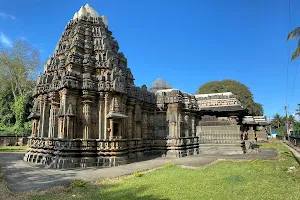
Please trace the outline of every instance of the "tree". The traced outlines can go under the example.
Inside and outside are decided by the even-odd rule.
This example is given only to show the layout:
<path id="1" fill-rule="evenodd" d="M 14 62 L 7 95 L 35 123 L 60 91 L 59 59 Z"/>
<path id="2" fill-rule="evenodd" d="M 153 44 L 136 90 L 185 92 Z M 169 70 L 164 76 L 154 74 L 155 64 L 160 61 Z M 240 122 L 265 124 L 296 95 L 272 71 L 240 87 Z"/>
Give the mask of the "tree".
<path id="1" fill-rule="evenodd" d="M 216 93 L 227 92 L 231 92 L 236 95 L 238 100 L 240 100 L 243 105 L 248 111 L 249 115 L 263 115 L 263 109 L 261 104 L 254 102 L 253 97 L 254 99 L 253 95 L 247 86 L 237 81 L 228 79 L 226 80 L 218 81 L 214 81 L 208 82 L 199 87 L 198 92 L 199 94 Z"/>
<path id="2" fill-rule="evenodd" d="M 275 114 L 273 117 L 273 120 L 271 122 L 272 126 L 277 127 L 277 128 L 281 127 L 283 123 L 283 119 L 279 114 Z"/>
<path id="3" fill-rule="evenodd" d="M 299 116 L 300 116 L 300 104 L 296 104 L 298 105 L 298 109 L 296 109 L 296 113 L 295 114 Z"/>
<path id="4" fill-rule="evenodd" d="M 31 92 L 32 88 L 34 82 L 32 80 L 34 73 L 39 66 L 40 62 L 39 57 L 39 52 L 31 47 L 26 41 L 18 40 L 14 43 L 12 48 L 6 48 L 4 47 L 0 48 L 0 85 L 7 87 L 9 87 L 13 94 L 15 99 L 18 95 L 25 97 Z"/>
<path id="5" fill-rule="evenodd" d="M 27 117 L 31 104 L 31 95 L 34 84 L 33 76 L 36 70 L 39 66 L 40 61 L 39 58 L 39 52 L 33 48 L 25 41 L 18 40 L 14 42 L 14 43 L 12 48 L 6 48 L 0 46 L 0 97 L 4 97 L 0 101 L 0 123 L 9 126 L 13 123 L 17 131 L 21 131 L 25 124 Z"/>
<path id="6" fill-rule="evenodd" d="M 294 52 L 293 52 L 291 60 L 293 61 L 294 60 L 300 56 L 300 27 L 298 27 L 296 28 L 288 34 L 287 39 L 287 40 L 291 40 L 294 39 L 298 40 L 298 45 Z"/>

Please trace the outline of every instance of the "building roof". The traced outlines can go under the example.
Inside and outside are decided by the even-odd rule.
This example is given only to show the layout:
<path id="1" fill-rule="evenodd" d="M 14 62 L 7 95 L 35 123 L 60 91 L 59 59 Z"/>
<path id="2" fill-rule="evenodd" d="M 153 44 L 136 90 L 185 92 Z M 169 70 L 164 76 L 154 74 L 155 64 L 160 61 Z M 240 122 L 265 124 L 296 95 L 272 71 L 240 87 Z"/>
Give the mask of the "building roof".
<path id="1" fill-rule="evenodd" d="M 202 94 L 197 94 L 195 95 L 196 99 L 198 97 L 212 97 L 218 95 L 228 96 L 235 95 L 231 92 L 225 92 L 221 93 L 216 93 Z"/>

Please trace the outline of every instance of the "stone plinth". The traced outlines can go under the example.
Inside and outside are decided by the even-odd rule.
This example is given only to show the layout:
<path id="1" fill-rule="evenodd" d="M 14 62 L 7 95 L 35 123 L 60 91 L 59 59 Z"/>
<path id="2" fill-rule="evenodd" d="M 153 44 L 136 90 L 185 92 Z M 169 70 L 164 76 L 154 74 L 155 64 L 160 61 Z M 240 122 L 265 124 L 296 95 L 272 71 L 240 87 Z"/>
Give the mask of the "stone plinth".
<path id="1" fill-rule="evenodd" d="M 33 137 L 28 139 L 28 143 L 30 148 L 24 157 L 24 161 L 44 164 L 45 165 L 50 168 L 65 168 L 88 167 L 111 167 L 160 156 L 185 157 L 183 156 L 198 154 L 199 141 L 197 137 L 184 138 L 154 139 L 108 139 L 104 140 L 98 139 L 93 140 L 73 139 L 54 139 Z"/>

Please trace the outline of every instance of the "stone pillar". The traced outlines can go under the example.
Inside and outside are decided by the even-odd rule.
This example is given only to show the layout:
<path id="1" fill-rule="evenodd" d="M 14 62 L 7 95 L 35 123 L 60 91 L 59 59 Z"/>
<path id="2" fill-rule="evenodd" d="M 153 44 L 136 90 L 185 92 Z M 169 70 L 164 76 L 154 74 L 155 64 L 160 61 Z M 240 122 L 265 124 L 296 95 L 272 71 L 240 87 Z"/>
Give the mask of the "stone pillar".
<path id="1" fill-rule="evenodd" d="M 98 139 L 103 139 L 104 137 L 103 133 L 104 134 L 103 126 L 104 128 L 103 124 L 103 120 L 105 120 L 103 113 L 104 112 L 103 107 L 103 96 L 104 96 L 102 92 L 101 91 L 99 98 L 99 116 L 98 114 L 99 118 L 99 128 Z"/>
<path id="2" fill-rule="evenodd" d="M 59 123 L 58 132 L 58 137 L 61 138 L 66 138 L 66 119 L 65 115 L 67 110 L 67 100 L 68 90 L 66 89 L 64 89 L 59 92 L 60 100 L 60 104 L 59 113 L 59 120 L 58 125 Z"/>
<path id="3" fill-rule="evenodd" d="M 113 139 L 114 127 L 114 122 L 113 124 L 114 120 L 113 119 L 109 119 L 110 123 L 110 134 L 109 138 L 112 139 Z"/>
<path id="4" fill-rule="evenodd" d="M 64 131 L 64 117 L 63 116 L 59 116 L 58 121 L 58 138 L 65 138 Z"/>
<path id="5" fill-rule="evenodd" d="M 127 124 L 127 119 L 122 119 L 121 122 L 120 127 L 121 125 L 121 134 L 122 138 L 127 138 L 128 130 L 127 126 L 128 122 Z M 126 112 L 127 108 L 126 110 L 127 104 L 126 106 L 127 101 L 127 97 L 125 96 L 123 96 L 121 102 L 122 102 L 121 105 L 121 113 L 125 115 L 126 115 Z"/>
<path id="6" fill-rule="evenodd" d="M 33 119 L 32 126 L 32 137 L 37 137 L 38 129 L 38 120 L 37 119 Z"/>
<path id="7" fill-rule="evenodd" d="M 84 100 L 83 103 L 83 107 L 84 123 L 84 131 L 83 138 L 84 140 L 91 139 L 91 112 L 90 110 L 92 101 L 88 100 Z"/>
<path id="8" fill-rule="evenodd" d="M 105 98 L 104 113 L 104 139 L 107 139 L 108 138 L 107 133 L 107 116 L 109 108 L 108 109 L 109 103 L 109 94 L 107 93 L 105 93 Z"/>
<path id="9" fill-rule="evenodd" d="M 196 129 L 195 125 L 196 125 L 195 119 L 195 115 L 193 114 L 192 113 L 191 120 L 191 124 L 192 128 L 191 132 L 192 132 L 191 136 L 194 136 L 192 137 L 196 136 Z"/>
<path id="10" fill-rule="evenodd" d="M 48 133 L 49 119 L 48 121 L 49 117 L 49 105 L 47 99 L 48 101 L 48 99 L 47 95 L 44 95 L 43 98 L 42 103 L 43 101 L 41 113 L 42 114 L 41 117 L 42 121 L 41 124 L 41 128 L 40 137 L 48 137 Z"/>
<path id="11" fill-rule="evenodd" d="M 57 125 L 58 125 L 57 118 L 58 107 L 59 103 L 53 102 L 51 104 L 49 120 L 49 129 L 48 136 L 49 138 L 53 138 L 57 137 L 58 134 L 57 133 L 58 128 Z"/>
<path id="12" fill-rule="evenodd" d="M 130 139 L 133 137 L 133 106 L 129 105 L 127 108 L 128 115 L 127 122 L 127 130 L 128 130 L 127 134 L 127 138 Z"/>
<path id="13" fill-rule="evenodd" d="M 189 122 L 190 118 L 186 112 L 184 119 L 185 123 L 185 127 L 184 125 L 185 129 L 184 127 L 185 131 L 184 129 L 185 133 L 185 136 L 183 137 L 189 137 L 190 133 L 189 130 L 190 126 L 189 128 Z"/>
<path id="14" fill-rule="evenodd" d="M 67 116 L 67 123 L 66 128 L 67 130 L 66 129 L 67 138 L 70 139 L 74 139 L 74 116 Z"/>
<path id="15" fill-rule="evenodd" d="M 148 112 L 146 111 L 145 110 L 142 114 L 142 138 L 148 138 Z"/>
<path id="16" fill-rule="evenodd" d="M 182 119 L 181 113 L 178 114 L 177 127 L 177 137 L 181 137 L 182 133 L 182 122 L 183 124 Z"/>

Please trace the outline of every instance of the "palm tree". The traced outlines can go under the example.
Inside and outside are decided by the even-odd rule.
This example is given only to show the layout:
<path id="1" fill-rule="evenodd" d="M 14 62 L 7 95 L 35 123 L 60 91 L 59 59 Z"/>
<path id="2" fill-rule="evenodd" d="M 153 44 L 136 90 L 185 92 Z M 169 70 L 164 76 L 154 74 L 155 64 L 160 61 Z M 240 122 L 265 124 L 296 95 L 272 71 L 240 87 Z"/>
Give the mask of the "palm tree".
<path id="1" fill-rule="evenodd" d="M 294 39 L 298 40 L 298 46 L 293 53 L 292 56 L 291 60 L 293 61 L 294 60 L 299 57 L 300 57 L 300 27 L 298 27 L 296 28 L 288 34 L 287 40 L 291 40 Z"/>
<path id="2" fill-rule="evenodd" d="M 300 116 L 300 104 L 296 104 L 298 105 L 298 109 L 296 109 L 296 113 L 295 114 L 299 116 Z"/>
<path id="3" fill-rule="evenodd" d="M 275 114 L 277 115 L 274 115 L 273 120 L 276 124 L 277 126 L 277 128 L 279 128 L 282 122 L 282 118 L 279 114 Z"/>

